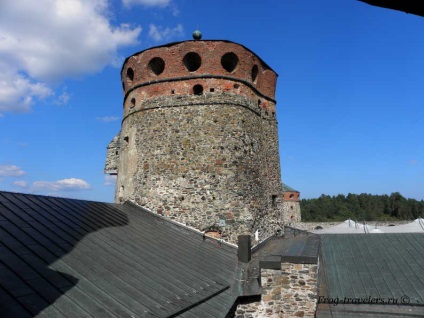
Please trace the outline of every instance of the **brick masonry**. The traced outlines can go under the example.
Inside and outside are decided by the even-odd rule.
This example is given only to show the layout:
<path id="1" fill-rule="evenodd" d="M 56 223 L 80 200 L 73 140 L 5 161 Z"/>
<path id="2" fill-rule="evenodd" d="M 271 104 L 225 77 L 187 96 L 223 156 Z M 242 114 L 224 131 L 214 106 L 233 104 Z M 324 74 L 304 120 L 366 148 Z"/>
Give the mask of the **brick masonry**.
<path id="1" fill-rule="evenodd" d="M 262 294 L 261 301 L 238 305 L 235 315 L 236 318 L 277 317 L 285 318 L 286 317 L 314 317 L 317 303 L 317 296 L 318 288 L 317 277 L 318 265 L 314 264 L 304 264 L 282 263 L 280 270 L 266 269 L 261 269 L 261 278 Z"/>

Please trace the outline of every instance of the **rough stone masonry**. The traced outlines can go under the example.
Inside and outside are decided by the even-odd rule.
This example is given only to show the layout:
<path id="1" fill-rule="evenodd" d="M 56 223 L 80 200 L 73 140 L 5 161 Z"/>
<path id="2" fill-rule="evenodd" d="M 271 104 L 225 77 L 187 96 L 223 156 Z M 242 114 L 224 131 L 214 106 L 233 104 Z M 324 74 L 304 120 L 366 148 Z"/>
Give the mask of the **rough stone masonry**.
<path id="1" fill-rule="evenodd" d="M 228 41 L 209 40 L 205 41 L 198 40 L 172 43 L 138 52 L 125 60 L 121 73 L 124 94 L 122 127 L 120 133 L 109 143 L 105 172 L 117 175 L 115 202 L 132 201 L 157 213 L 201 230 L 215 229 L 221 233 L 223 239 L 236 243 L 237 234 L 253 234 L 257 229 L 261 240 L 281 229 L 284 220 L 300 220 L 300 211 L 288 211 L 288 206 L 283 204 L 283 191 L 281 179 L 277 131 L 275 91 L 277 74 L 253 52 L 241 45 Z"/>

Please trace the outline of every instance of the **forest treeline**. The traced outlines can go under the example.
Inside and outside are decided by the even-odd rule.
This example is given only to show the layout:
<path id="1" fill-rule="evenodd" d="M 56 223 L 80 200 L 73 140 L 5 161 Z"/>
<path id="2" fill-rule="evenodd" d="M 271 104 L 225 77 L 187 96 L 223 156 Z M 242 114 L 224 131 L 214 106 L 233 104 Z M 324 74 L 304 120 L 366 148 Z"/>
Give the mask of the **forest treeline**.
<path id="1" fill-rule="evenodd" d="M 414 199 L 408 199 L 402 196 L 398 191 L 389 195 L 354 194 L 331 196 L 322 194 L 319 198 L 313 199 L 303 199 L 300 201 L 302 221 L 343 221 L 348 219 L 359 221 L 411 220 L 424 216 L 424 200 L 418 201 Z"/>

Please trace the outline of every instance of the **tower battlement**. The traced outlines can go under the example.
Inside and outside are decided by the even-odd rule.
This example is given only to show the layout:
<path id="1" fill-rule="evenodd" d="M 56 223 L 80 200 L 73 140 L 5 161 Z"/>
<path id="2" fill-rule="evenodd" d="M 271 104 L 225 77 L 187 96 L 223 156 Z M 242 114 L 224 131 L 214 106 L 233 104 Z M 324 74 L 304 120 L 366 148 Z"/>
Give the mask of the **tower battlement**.
<path id="1" fill-rule="evenodd" d="M 163 46 L 148 49 L 135 54 L 125 60 L 121 73 L 122 82 L 125 96 L 124 101 L 125 112 L 130 112 L 130 110 L 146 100 L 160 96 L 174 96 L 194 94 L 198 95 L 209 92 L 214 93 L 226 92 L 243 95 L 256 101 L 259 107 L 275 114 L 275 91 L 277 74 L 253 52 L 241 45 L 227 41 L 211 41 L 189 41 L 174 43 Z"/>
<path id="2" fill-rule="evenodd" d="M 219 228 L 224 238 L 234 242 L 238 234 L 253 233 L 258 229 L 261 239 L 275 233 L 284 220 L 282 199 L 283 191 L 281 179 L 277 132 L 275 91 L 277 74 L 254 53 L 242 45 L 227 41 L 203 41 L 198 40 L 174 43 L 141 51 L 127 58 L 122 68 L 121 75 L 124 92 L 124 111 L 121 131 L 108 147 L 108 158 L 105 169 L 106 173 L 117 174 L 115 202 L 130 200 L 157 213 L 202 230 Z"/>

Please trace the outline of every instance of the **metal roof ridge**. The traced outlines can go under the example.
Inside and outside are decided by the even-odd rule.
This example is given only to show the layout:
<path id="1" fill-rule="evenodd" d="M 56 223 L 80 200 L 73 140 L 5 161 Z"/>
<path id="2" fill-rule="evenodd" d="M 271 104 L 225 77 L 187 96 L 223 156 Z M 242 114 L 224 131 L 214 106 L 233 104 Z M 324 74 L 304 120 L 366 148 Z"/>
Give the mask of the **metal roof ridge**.
<path id="1" fill-rule="evenodd" d="M 185 224 L 168 218 L 160 215 L 144 207 L 142 207 L 131 200 L 127 200 L 129 201 L 125 201 L 123 205 L 127 205 L 135 208 L 140 209 L 154 217 L 183 228 L 189 231 L 202 236 L 203 238 L 205 233 L 205 232 L 192 227 Z M 237 249 L 238 247 L 236 244 L 230 243 L 223 240 L 207 236 L 208 240 L 212 240 L 228 246 L 229 247 Z M 121 204 L 116 204 L 117 207 L 121 206 Z"/>
<path id="2" fill-rule="evenodd" d="M 36 197 L 50 198 L 59 199 L 63 199 L 80 201 L 85 202 L 93 202 L 98 203 L 111 204 L 110 202 L 94 201 L 95 200 L 80 199 L 64 196 L 58 196 L 42 194 L 29 193 L 12 191 L 2 190 L 0 190 L 0 194 L 3 193 L 7 193 L 15 195 L 31 196 Z"/>

